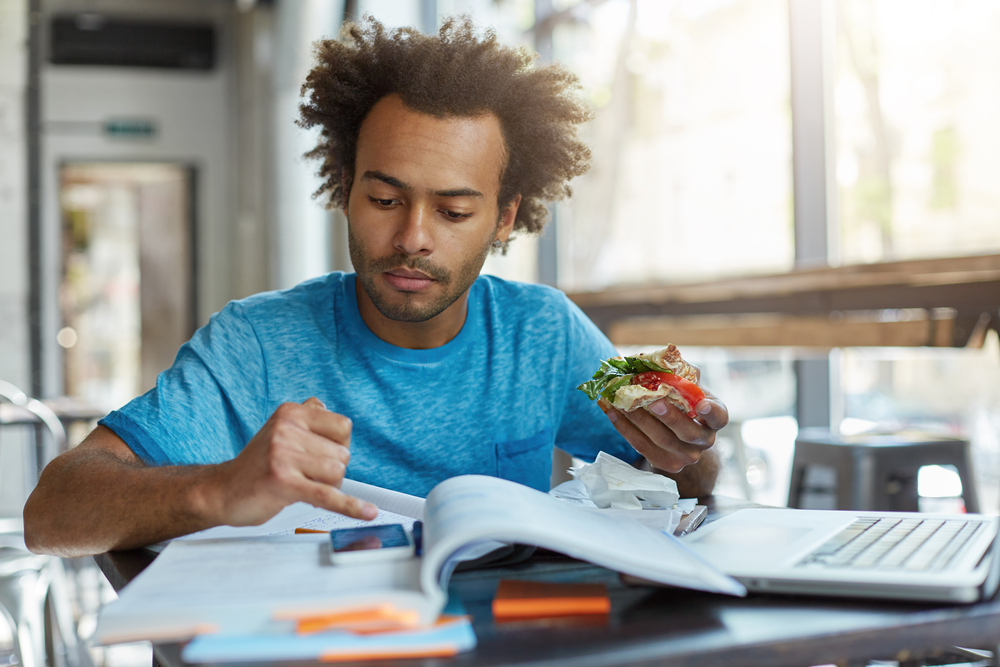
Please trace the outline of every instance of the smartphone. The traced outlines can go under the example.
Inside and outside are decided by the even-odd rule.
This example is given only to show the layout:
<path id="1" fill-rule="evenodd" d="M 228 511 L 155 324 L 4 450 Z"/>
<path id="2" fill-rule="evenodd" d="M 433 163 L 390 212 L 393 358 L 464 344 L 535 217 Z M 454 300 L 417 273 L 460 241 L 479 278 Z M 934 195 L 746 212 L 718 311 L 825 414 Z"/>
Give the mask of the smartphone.
<path id="1" fill-rule="evenodd" d="M 380 560 L 392 560 L 409 558 L 415 555 L 414 542 L 411 533 L 398 523 L 389 525 L 367 526 L 335 530 L 331 531 L 331 558 L 334 563 L 356 563 Z"/>

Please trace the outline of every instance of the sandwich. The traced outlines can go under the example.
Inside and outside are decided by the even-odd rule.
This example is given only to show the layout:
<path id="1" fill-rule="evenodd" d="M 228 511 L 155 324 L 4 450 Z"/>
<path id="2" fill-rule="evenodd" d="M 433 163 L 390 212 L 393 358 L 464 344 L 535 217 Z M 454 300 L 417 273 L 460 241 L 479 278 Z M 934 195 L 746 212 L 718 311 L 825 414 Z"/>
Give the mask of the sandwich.
<path id="1" fill-rule="evenodd" d="M 601 366 L 592 379 L 578 386 L 591 400 L 604 399 L 617 409 L 628 412 L 644 407 L 664 397 L 693 420 L 697 415 L 693 408 L 706 396 L 698 384 L 698 370 L 683 360 L 678 349 L 672 344 L 655 352 L 623 357 L 616 357 L 601 361 Z"/>

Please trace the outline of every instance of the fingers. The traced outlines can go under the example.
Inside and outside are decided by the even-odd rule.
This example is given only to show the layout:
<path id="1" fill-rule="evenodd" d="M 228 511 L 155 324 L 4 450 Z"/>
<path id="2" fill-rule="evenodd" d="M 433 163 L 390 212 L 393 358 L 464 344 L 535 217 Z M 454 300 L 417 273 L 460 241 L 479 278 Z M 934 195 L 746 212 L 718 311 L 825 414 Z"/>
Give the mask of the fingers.
<path id="1" fill-rule="evenodd" d="M 724 403 L 710 392 L 705 390 L 706 398 L 693 407 L 695 411 L 699 414 L 698 420 L 714 430 L 719 430 L 727 425 L 729 421 L 729 415 L 728 410 Z"/>
<path id="2" fill-rule="evenodd" d="M 279 424 L 293 425 L 305 430 L 316 434 L 332 442 L 349 447 L 352 428 L 352 422 L 348 417 L 334 413 L 326 409 L 322 402 L 315 398 L 311 398 L 301 404 L 293 403 L 285 403 L 279 406 L 272 415 L 270 419 L 276 428 Z"/>
<path id="3" fill-rule="evenodd" d="M 304 421 L 308 429 L 333 441 L 349 447 L 352 428 L 352 422 L 348 417 L 329 411 L 326 407 L 318 398 L 313 397 L 308 399 L 302 404 Z"/>
<path id="4" fill-rule="evenodd" d="M 296 452 L 287 454 L 286 462 L 306 478 L 339 488 L 342 483 L 346 473 L 349 456 L 338 456 L 335 451 L 332 456 L 318 455 L 307 452 Z M 346 448 L 337 448 L 342 450 L 346 452 Z"/>
<path id="5" fill-rule="evenodd" d="M 648 455 L 644 452 L 640 452 L 654 465 L 669 472 L 679 472 L 682 467 L 696 463 L 700 460 L 702 453 L 713 445 L 715 440 L 715 432 L 693 421 L 673 405 L 669 405 L 669 409 L 663 417 L 658 417 L 644 410 L 637 410 L 627 415 L 628 419 L 657 446 L 657 450 Z M 664 468 L 662 462 L 680 462 L 680 466 Z"/>
<path id="6" fill-rule="evenodd" d="M 643 418 L 644 410 L 637 410 L 631 413 L 624 413 L 605 403 L 600 405 L 616 429 L 630 444 L 638 452 L 646 458 L 658 468 L 671 472 L 678 472 L 686 466 L 694 464 L 699 460 L 704 447 L 683 442 L 668 428 L 650 415 L 646 414 L 645 429 L 638 424 Z"/>
<path id="7" fill-rule="evenodd" d="M 295 431 L 286 435 L 289 445 L 309 456 L 334 459 L 346 467 L 352 457 L 348 445 L 334 442 L 323 436 L 303 429 L 295 425 L 290 425 L 284 432 Z M 281 429 L 282 425 L 277 425 L 276 430 Z"/>
<path id="8" fill-rule="evenodd" d="M 372 519 L 379 513 L 376 506 L 343 493 L 339 489 L 346 471 L 346 463 L 332 457 L 317 457 L 301 451 L 286 452 L 284 456 L 272 459 L 270 463 L 269 484 L 279 496 L 285 497 L 290 501 L 304 501 L 311 505 L 357 518 Z"/>
<path id="9" fill-rule="evenodd" d="M 710 392 L 705 391 L 706 398 L 692 408 L 698 413 L 697 419 L 692 419 L 664 398 L 651 404 L 644 410 L 635 410 L 629 413 L 618 411 L 602 398 L 598 400 L 599 405 L 613 423 L 616 429 L 633 447 L 656 467 L 669 472 L 678 472 L 686 466 L 697 463 L 703 453 L 715 443 L 717 431 L 729 423 L 728 411 L 723 403 Z"/>
<path id="10" fill-rule="evenodd" d="M 259 525 L 291 503 L 302 501 L 315 506 L 356 518 L 370 520 L 378 515 L 376 506 L 340 492 L 351 456 L 349 448 L 352 426 L 349 418 L 329 411 L 319 399 L 311 398 L 301 403 L 286 403 L 279 406 L 236 458 L 219 465 L 206 491 L 206 504 L 214 515 L 212 521 L 216 524 L 241 525 Z"/>
<path id="11" fill-rule="evenodd" d="M 378 508 L 373 504 L 348 495 L 333 487 L 314 481 L 304 479 L 299 486 L 299 494 L 303 501 L 317 507 L 357 519 L 372 520 L 378 516 Z"/>
<path id="12" fill-rule="evenodd" d="M 296 492 L 312 494 L 309 498 L 316 496 L 322 507 L 337 511 L 330 504 L 344 504 L 337 498 L 349 498 L 338 492 L 351 458 L 349 448 L 352 423 L 347 417 L 329 411 L 319 399 L 312 397 L 300 404 L 286 403 L 277 408 L 271 418 L 270 451 L 271 466 L 285 469 L 285 483 L 296 487 L 298 480 L 308 481 Z M 322 488 L 337 495 L 323 496 Z M 360 509 L 356 508 L 352 516 L 357 515 Z"/>
<path id="13" fill-rule="evenodd" d="M 665 425 L 680 441 L 691 444 L 709 446 L 714 444 L 715 431 L 703 424 L 690 418 L 674 405 L 665 399 L 661 399 L 649 405 L 646 410 L 636 410 L 628 416 L 647 433 L 656 432 Z"/>
<path id="14" fill-rule="evenodd" d="M 308 421 L 302 418 L 303 409 L 307 412 L 318 411 L 319 407 L 312 409 L 294 404 L 286 404 L 277 409 L 271 420 L 268 446 L 270 458 L 276 462 L 286 461 L 302 469 L 305 475 L 313 479 L 340 486 L 350 459 L 350 451 L 347 445 L 330 439 L 313 431 L 307 426 Z"/>

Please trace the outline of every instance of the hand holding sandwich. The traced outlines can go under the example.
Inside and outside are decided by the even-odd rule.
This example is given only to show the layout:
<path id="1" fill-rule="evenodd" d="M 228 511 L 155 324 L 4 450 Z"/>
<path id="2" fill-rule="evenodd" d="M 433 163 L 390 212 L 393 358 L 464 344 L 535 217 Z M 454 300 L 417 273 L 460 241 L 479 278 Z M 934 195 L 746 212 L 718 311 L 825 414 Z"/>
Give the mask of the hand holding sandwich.
<path id="1" fill-rule="evenodd" d="M 698 462 L 715 441 L 716 433 L 729 422 L 728 411 L 722 401 L 699 385 L 700 370 L 682 359 L 676 346 L 670 346 L 652 353 L 603 361 L 593 379 L 579 387 L 598 403 L 618 431 L 654 468 L 673 473 Z"/>

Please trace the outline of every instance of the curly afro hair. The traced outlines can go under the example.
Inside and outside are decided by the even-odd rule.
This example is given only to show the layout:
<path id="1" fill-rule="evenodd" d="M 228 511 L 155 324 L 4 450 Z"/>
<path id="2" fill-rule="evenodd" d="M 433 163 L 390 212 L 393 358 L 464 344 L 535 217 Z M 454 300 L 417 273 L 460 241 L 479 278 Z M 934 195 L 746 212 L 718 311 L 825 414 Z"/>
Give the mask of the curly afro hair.
<path id="1" fill-rule="evenodd" d="M 344 207 L 349 197 L 359 128 L 374 105 L 384 97 L 396 93 L 410 109 L 439 117 L 470 117 L 492 112 L 500 121 L 508 153 L 502 176 L 498 205 L 502 209 L 519 194 L 522 198 L 512 231 L 537 234 L 545 224 L 547 212 L 544 203 L 572 195 L 568 182 L 589 168 L 590 151 L 577 137 L 577 128 L 593 116 L 576 95 L 580 85 L 576 76 L 560 66 L 535 67 L 536 56 L 527 50 L 502 46 L 492 30 L 479 37 L 471 20 L 465 17 L 446 21 L 435 38 L 407 27 L 389 31 L 374 18 L 366 17 L 359 23 L 345 23 L 341 40 L 321 40 L 314 45 L 317 63 L 302 86 L 301 127 L 321 127 L 321 141 L 306 157 L 323 160 L 318 173 L 325 180 L 315 196 L 329 193 L 330 206 Z"/>

